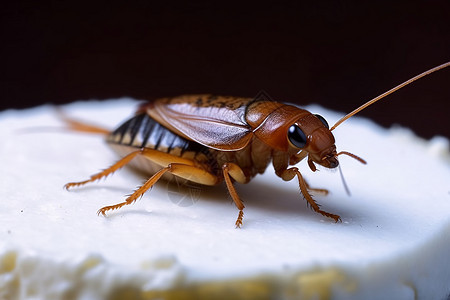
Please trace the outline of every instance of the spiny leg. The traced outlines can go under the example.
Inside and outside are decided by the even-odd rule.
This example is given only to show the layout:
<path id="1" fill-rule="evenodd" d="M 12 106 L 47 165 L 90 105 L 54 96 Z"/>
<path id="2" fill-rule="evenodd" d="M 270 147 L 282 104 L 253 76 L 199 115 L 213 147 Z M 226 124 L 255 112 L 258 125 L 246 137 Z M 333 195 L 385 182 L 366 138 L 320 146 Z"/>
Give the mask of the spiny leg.
<path id="1" fill-rule="evenodd" d="M 240 183 L 244 183 L 248 182 L 248 179 L 243 172 L 241 168 L 237 165 L 233 163 L 225 163 L 222 167 L 224 179 L 229 192 L 236 206 L 239 210 L 238 217 L 235 224 L 236 228 L 240 228 L 243 222 L 243 217 L 244 215 L 243 210 L 245 206 L 240 199 L 235 189 L 231 180 L 230 176 L 235 180 Z"/>
<path id="2" fill-rule="evenodd" d="M 135 202 L 138 198 L 142 197 L 144 193 L 148 190 L 167 172 L 169 172 L 176 176 L 182 177 L 191 181 L 206 185 L 212 185 L 216 184 L 219 180 L 216 176 L 210 173 L 205 170 L 198 167 L 181 163 L 170 163 L 167 167 L 163 168 L 156 173 L 149 179 L 123 202 L 113 205 L 104 207 L 99 210 L 97 214 L 101 214 L 105 216 L 107 211 L 121 208 L 123 206 L 131 204 Z"/>
<path id="3" fill-rule="evenodd" d="M 95 181 L 108 176 L 109 175 L 128 164 L 133 158 L 142 153 L 142 150 L 140 150 L 132 152 L 124 157 L 108 168 L 96 174 L 90 176 L 90 179 L 78 182 L 72 182 L 68 183 L 64 186 L 67 190 L 73 187 L 84 185 L 84 184 Z"/>
<path id="4" fill-rule="evenodd" d="M 182 163 L 188 165 L 194 165 L 194 162 L 191 160 L 179 157 L 152 149 L 147 148 L 143 148 L 132 152 L 124 157 L 108 168 L 98 173 L 91 176 L 90 179 L 84 181 L 67 183 L 65 186 L 66 189 L 70 189 L 70 188 L 83 185 L 87 183 L 95 181 L 105 177 L 115 172 L 126 165 L 131 162 L 132 159 L 139 155 L 142 155 L 157 164 L 161 166 L 166 166 L 170 163 Z"/>
<path id="5" fill-rule="evenodd" d="M 313 209 L 315 212 L 319 213 L 324 216 L 327 217 L 334 219 L 336 223 L 337 222 L 341 221 L 341 220 L 340 216 L 326 212 L 320 209 L 320 207 L 315 201 L 309 193 L 308 191 L 308 187 L 306 183 L 298 169 L 298 168 L 295 167 L 284 170 L 281 175 L 282 179 L 287 181 L 291 180 L 296 176 L 297 176 L 299 183 L 300 189 L 303 195 L 309 204 Z"/>
<path id="6" fill-rule="evenodd" d="M 106 206 L 98 210 L 97 214 L 100 215 L 106 216 L 106 211 L 119 209 L 120 208 L 125 205 L 128 205 L 134 203 L 138 198 L 142 197 L 145 192 L 149 189 L 160 179 L 162 175 L 168 171 L 170 171 L 170 166 L 169 166 L 162 169 L 156 173 L 134 192 L 123 202 L 116 204 L 117 205 Z"/>

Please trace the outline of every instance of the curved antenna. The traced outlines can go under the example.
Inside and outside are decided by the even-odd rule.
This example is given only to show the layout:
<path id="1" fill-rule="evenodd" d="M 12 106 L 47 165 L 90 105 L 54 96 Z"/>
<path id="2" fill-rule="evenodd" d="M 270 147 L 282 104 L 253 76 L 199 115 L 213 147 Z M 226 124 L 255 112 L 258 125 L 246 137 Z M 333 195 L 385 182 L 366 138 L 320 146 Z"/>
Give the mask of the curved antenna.
<path id="1" fill-rule="evenodd" d="M 342 151 L 338 153 L 337 153 L 335 157 L 338 157 L 340 155 L 345 155 L 349 156 L 363 164 L 367 164 L 367 162 L 365 160 L 358 156 L 352 153 L 346 151 Z"/>
<path id="2" fill-rule="evenodd" d="M 382 94 L 376 97 L 362 105 L 337 121 L 330 130 L 331 131 L 333 130 L 345 121 L 362 110 L 373 104 L 383 98 L 394 92 L 415 81 L 419 79 L 432 73 L 447 67 L 450 66 L 450 61 L 445 63 L 438 66 L 428 70 L 402 83 Z"/>

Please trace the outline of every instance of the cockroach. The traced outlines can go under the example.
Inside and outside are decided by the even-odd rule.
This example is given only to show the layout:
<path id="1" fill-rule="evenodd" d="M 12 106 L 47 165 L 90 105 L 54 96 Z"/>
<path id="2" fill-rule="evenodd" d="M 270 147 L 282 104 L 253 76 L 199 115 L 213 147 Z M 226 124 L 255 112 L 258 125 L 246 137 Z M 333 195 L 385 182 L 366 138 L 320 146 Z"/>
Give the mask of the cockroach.
<path id="1" fill-rule="evenodd" d="M 362 110 L 401 88 L 429 74 L 449 66 L 450 61 L 418 75 L 367 102 L 340 119 L 330 129 L 326 120 L 321 116 L 295 106 L 273 101 L 264 97 L 248 98 L 206 95 L 187 95 L 161 99 L 141 105 L 134 116 L 112 132 L 73 121 L 68 121 L 72 129 L 107 134 L 107 143 L 123 157 L 113 165 L 84 181 L 67 183 L 66 189 L 86 184 L 107 176 L 128 164 L 132 165 L 150 174 L 150 178 L 121 203 L 101 208 L 97 213 L 104 215 L 108 212 L 133 203 L 163 177 L 168 178 L 175 176 L 202 185 L 216 185 L 224 181 L 231 197 L 239 211 L 235 226 L 240 227 L 243 222 L 243 213 L 244 205 L 234 187 L 234 181 L 245 184 L 258 174 L 263 174 L 271 161 L 276 174 L 287 182 L 296 177 L 302 194 L 311 208 L 316 212 L 337 222 L 341 220 L 340 216 L 322 210 L 309 193 L 312 189 L 308 185 L 297 167 L 291 167 L 305 159 L 312 172 L 316 171 L 316 164 L 331 169 L 338 167 L 340 155 L 347 155 L 365 164 L 364 159 L 345 151 L 337 152 L 332 131 L 343 122 Z M 327 190 L 317 190 L 326 193 Z"/>

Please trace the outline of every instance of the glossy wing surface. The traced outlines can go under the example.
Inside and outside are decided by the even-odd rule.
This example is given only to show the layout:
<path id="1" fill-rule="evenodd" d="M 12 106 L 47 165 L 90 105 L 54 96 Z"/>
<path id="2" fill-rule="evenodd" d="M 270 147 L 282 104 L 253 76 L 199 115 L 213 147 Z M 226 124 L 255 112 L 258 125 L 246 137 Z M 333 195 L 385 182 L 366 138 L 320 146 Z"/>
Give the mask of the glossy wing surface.
<path id="1" fill-rule="evenodd" d="M 245 113 L 246 103 L 251 100 L 241 98 L 223 97 L 214 97 L 207 95 L 197 95 L 162 99 L 155 102 L 148 108 L 147 113 L 159 122 L 173 131 L 187 138 L 214 149 L 228 151 L 239 150 L 246 146 L 252 137 L 252 130 L 245 120 Z"/>

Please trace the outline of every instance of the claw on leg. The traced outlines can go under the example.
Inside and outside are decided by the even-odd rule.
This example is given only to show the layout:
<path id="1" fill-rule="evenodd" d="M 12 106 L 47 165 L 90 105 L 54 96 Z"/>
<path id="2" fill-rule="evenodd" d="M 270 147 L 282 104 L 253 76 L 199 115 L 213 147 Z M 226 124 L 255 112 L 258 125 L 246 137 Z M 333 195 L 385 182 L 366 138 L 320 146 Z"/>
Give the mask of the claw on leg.
<path id="1" fill-rule="evenodd" d="M 242 209 L 241 211 L 240 209 L 238 217 L 235 224 L 236 228 L 240 228 L 243 223 L 243 218 L 244 214 Z"/>

